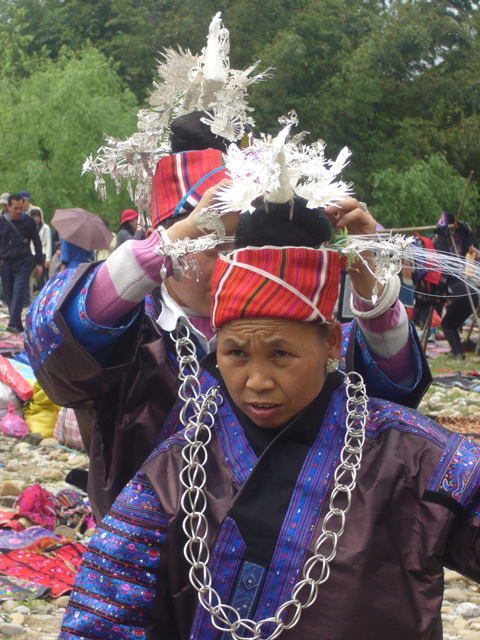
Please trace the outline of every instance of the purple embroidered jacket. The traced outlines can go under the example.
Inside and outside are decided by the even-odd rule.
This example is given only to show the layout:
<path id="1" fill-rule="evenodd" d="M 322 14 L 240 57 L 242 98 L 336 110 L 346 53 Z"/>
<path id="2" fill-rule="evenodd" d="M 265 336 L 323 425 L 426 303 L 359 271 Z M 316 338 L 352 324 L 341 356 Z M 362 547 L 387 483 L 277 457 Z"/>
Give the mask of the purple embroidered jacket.
<path id="1" fill-rule="evenodd" d="M 369 415 L 361 469 L 328 581 L 320 587 L 315 604 L 304 611 L 298 624 L 279 637 L 287 639 L 358 640 L 431 640 L 439 617 L 443 591 L 443 565 L 480 581 L 479 500 L 480 450 L 477 445 L 447 431 L 411 409 L 373 398 L 369 403 Z M 251 423 L 225 400 L 217 415 L 214 435 L 208 448 L 207 481 L 210 563 L 213 585 L 223 601 L 254 620 L 270 617 L 289 596 L 306 560 L 310 557 L 326 513 L 345 432 L 345 390 L 339 374 L 331 375 L 316 400 L 268 442 L 261 443 Z M 188 566 L 183 555 L 185 537 L 182 529 L 181 486 L 177 476 L 183 465 L 181 453 L 186 441 L 181 430 L 161 444 L 117 499 L 86 552 L 64 620 L 60 639 L 224 640 L 230 637 L 216 630 L 188 580 Z M 170 428 L 176 423 L 180 407 L 177 403 L 169 419 Z M 215 380 L 206 373 L 203 385 L 215 384 Z"/>

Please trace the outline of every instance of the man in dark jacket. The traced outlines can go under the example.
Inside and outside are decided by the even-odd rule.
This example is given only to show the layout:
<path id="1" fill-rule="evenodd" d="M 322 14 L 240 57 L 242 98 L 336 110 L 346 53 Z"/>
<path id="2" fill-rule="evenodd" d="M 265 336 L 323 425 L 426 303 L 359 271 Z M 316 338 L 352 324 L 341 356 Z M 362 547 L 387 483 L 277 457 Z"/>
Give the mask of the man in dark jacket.
<path id="1" fill-rule="evenodd" d="M 8 199 L 8 213 L 0 218 L 0 260 L 2 261 L 1 274 L 4 291 L 10 314 L 7 330 L 16 333 L 22 333 L 24 329 L 22 324 L 21 313 L 25 296 L 29 288 L 29 279 L 32 269 L 32 256 L 29 244 L 33 241 L 35 252 L 35 277 L 40 277 L 42 270 L 42 246 L 34 219 L 23 211 L 24 205 L 24 198 L 19 194 L 11 194 Z"/>

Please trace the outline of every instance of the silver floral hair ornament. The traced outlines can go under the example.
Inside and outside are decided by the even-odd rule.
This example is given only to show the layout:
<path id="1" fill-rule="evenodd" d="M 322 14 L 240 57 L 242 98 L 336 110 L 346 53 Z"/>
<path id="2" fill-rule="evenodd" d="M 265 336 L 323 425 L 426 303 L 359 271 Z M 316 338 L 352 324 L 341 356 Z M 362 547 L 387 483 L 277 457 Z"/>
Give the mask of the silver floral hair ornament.
<path id="1" fill-rule="evenodd" d="M 301 144 L 306 132 L 290 137 L 291 128 L 299 122 L 294 110 L 288 116 L 278 119 L 284 126 L 276 137 L 272 138 L 264 134 L 258 139 L 251 137 L 249 146 L 242 150 L 235 145 L 230 145 L 226 158 L 226 166 L 231 176 L 232 185 L 224 188 L 218 196 L 220 210 L 224 212 L 234 211 L 251 212 L 256 208 L 250 203 L 261 196 L 265 202 L 280 203 L 293 202 L 294 197 L 298 196 L 306 199 L 308 208 L 323 207 L 350 196 L 352 192 L 351 186 L 336 178 L 345 167 L 351 154 L 347 147 L 342 150 L 335 161 L 328 160 L 325 155 L 325 143 L 320 140 L 311 145 Z"/>
<path id="2" fill-rule="evenodd" d="M 174 118 L 196 111 L 205 111 L 205 117 L 201 120 L 208 125 L 214 134 L 233 142 L 243 137 L 246 126 L 254 126 L 254 120 L 249 114 L 253 109 L 247 105 L 247 90 L 250 85 L 271 76 L 266 72 L 256 75 L 252 75 L 259 62 L 244 70 L 231 69 L 229 59 L 229 32 L 224 26 L 219 11 L 211 21 L 206 46 L 200 54 L 193 55 L 189 50 L 166 48 L 157 68 L 160 81 L 154 83 L 154 90 L 150 97 L 151 109 L 141 109 L 138 114 L 138 131 L 124 141 L 107 135 L 106 144 L 99 149 L 96 156 L 91 155 L 84 163 L 82 174 L 91 171 L 95 176 L 95 189 L 103 200 L 106 196 L 106 183 L 103 176 L 109 175 L 115 186 L 116 194 L 120 193 L 123 181 L 126 181 L 129 195 L 140 213 L 149 214 L 152 180 L 158 160 L 171 152 L 169 140 L 170 124 Z"/>

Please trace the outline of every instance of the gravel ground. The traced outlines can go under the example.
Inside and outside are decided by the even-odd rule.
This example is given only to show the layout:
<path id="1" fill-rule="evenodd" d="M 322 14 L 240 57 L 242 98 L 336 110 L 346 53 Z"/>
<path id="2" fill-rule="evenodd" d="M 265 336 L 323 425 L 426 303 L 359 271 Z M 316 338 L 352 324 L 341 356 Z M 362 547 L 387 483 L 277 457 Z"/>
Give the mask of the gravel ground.
<path id="1" fill-rule="evenodd" d="M 10 438 L 6 438 L 0 435 L 0 511 L 16 511 L 15 504 L 16 496 L 28 486 L 37 483 L 47 490 L 55 494 L 63 488 L 75 488 L 64 482 L 64 478 L 72 468 L 88 468 L 88 459 L 86 454 L 67 450 L 52 439 L 43 440 L 36 446 Z M 57 640 L 63 616 L 68 600 L 68 596 L 63 596 L 55 600 L 49 599 L 23 602 L 9 600 L 2 602 L 0 609 L 0 638 L 14 638 L 18 640 Z M 71 537 L 84 544 L 88 544 L 92 531 L 83 536 L 71 529 Z"/>

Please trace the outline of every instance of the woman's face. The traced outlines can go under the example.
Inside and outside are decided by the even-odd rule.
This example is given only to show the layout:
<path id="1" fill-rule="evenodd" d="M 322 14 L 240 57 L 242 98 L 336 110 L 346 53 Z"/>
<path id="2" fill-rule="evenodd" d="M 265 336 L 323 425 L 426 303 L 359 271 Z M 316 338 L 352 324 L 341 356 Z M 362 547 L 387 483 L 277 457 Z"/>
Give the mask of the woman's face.
<path id="1" fill-rule="evenodd" d="M 341 351 L 341 325 L 336 321 L 330 325 L 327 336 L 323 335 L 318 325 L 299 321 L 273 318 L 235 319 L 219 329 L 217 356 L 218 366 L 233 401 L 256 425 L 266 428 L 282 427 L 313 401 L 323 387 L 326 363 L 329 357 L 340 359 Z"/>
<path id="2" fill-rule="evenodd" d="M 128 223 L 133 233 L 135 233 L 137 229 L 138 223 L 138 216 L 128 221 Z"/>

